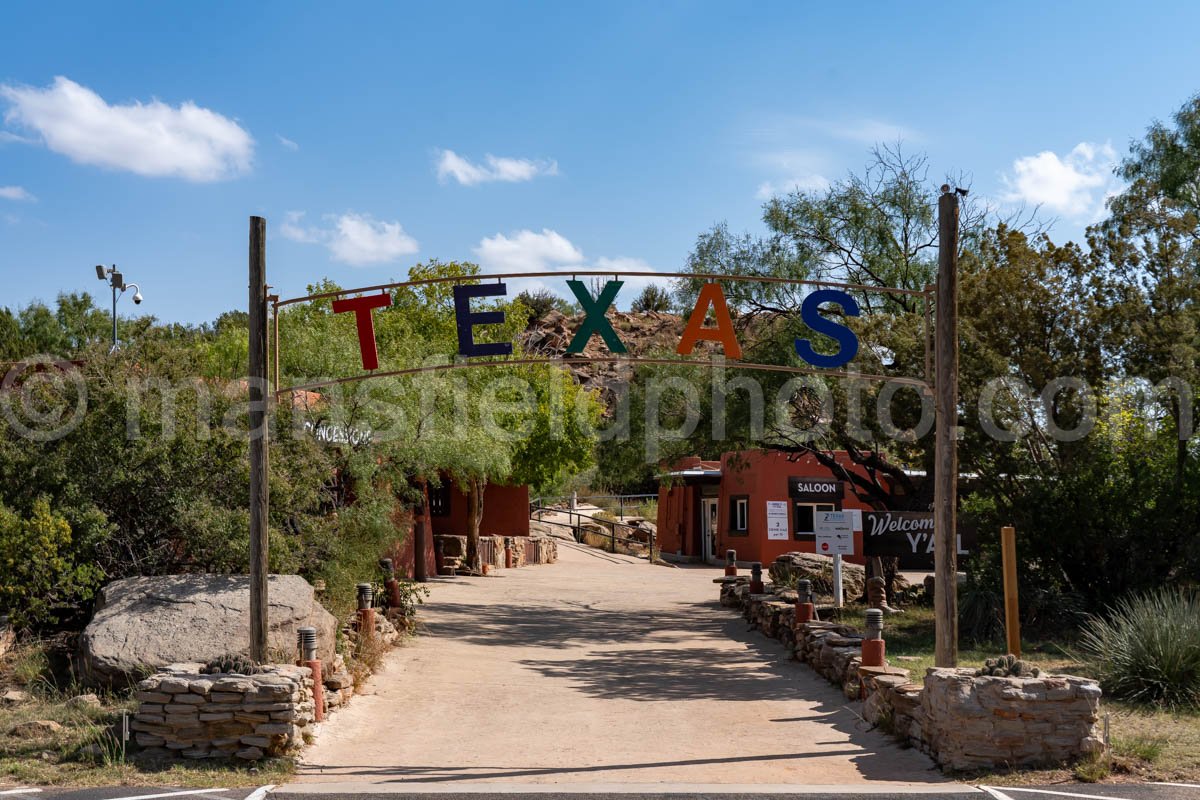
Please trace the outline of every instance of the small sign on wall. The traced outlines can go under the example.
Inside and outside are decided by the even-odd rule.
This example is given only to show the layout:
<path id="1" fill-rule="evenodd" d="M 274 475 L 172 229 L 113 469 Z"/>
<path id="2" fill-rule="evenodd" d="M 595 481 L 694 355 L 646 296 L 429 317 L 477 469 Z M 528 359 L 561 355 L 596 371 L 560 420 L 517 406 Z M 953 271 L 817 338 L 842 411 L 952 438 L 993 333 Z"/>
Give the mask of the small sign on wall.
<path id="1" fill-rule="evenodd" d="M 789 540 L 788 501 L 766 501 L 767 540 Z"/>
<path id="2" fill-rule="evenodd" d="M 817 511 L 814 518 L 815 550 L 818 554 L 831 555 L 854 555 L 853 517 L 850 511 Z"/>

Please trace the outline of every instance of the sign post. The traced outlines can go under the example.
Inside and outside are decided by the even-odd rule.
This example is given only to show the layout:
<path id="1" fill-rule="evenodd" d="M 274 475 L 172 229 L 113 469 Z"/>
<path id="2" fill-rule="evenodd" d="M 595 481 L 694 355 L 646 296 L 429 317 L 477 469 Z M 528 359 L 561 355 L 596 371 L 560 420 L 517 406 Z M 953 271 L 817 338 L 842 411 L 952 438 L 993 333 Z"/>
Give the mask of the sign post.
<path id="1" fill-rule="evenodd" d="M 939 204 L 939 238 L 935 336 L 935 393 L 936 425 L 934 466 L 935 666 L 952 667 L 957 666 L 957 565 L 956 549 L 958 356 L 957 263 L 959 213 L 958 195 L 943 184 Z"/>
<path id="2" fill-rule="evenodd" d="M 249 412 L 250 512 L 249 527 L 250 549 L 250 658 L 257 663 L 265 663 L 268 658 L 268 504 L 267 369 L 267 350 L 268 330 L 265 251 L 265 218 L 252 216 L 250 220 L 249 243 L 249 373 L 248 378 Z"/>
<path id="3" fill-rule="evenodd" d="M 833 555 L 834 602 L 836 607 L 842 607 L 844 603 L 842 572 L 842 555 L 854 555 L 853 516 L 849 511 L 817 511 L 814 519 L 815 549 L 818 554 Z"/>

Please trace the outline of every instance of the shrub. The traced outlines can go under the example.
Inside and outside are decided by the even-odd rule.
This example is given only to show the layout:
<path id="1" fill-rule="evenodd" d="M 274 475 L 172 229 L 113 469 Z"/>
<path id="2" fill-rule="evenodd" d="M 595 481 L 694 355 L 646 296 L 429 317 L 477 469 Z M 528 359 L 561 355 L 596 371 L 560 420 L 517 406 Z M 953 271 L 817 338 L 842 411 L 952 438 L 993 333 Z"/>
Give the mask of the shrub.
<path id="1" fill-rule="evenodd" d="M 525 290 L 517 296 L 517 301 L 527 310 L 527 325 L 531 326 L 553 310 L 557 310 L 569 316 L 576 312 L 572 304 L 547 289 L 541 289 L 533 292 Z"/>
<path id="2" fill-rule="evenodd" d="M 52 511 L 47 497 L 40 497 L 33 503 L 31 512 L 27 517 L 19 514 L 0 503 L 0 607 L 8 610 L 15 626 L 19 628 L 31 625 L 35 622 L 55 622 L 63 606 L 80 597 L 88 597 L 101 576 L 100 570 L 89 564 L 75 562 L 72 551 L 72 528 L 63 516 Z"/>
<path id="3" fill-rule="evenodd" d="M 673 303 L 670 294 L 666 289 L 653 284 L 646 286 L 632 303 L 630 308 L 635 312 L 669 312 Z"/>
<path id="4" fill-rule="evenodd" d="M 1171 707 L 1200 708 L 1200 595 L 1181 589 L 1162 588 L 1157 590 L 1124 598 L 1111 607 L 1106 615 L 1088 617 L 1080 644 L 1093 663 L 1103 688 L 1114 696 Z"/>

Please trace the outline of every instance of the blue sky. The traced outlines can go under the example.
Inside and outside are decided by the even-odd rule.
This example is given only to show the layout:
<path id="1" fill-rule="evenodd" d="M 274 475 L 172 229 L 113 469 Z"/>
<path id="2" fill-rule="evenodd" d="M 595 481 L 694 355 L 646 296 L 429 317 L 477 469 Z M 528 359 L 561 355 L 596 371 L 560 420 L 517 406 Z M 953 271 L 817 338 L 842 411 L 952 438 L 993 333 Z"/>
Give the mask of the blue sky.
<path id="1" fill-rule="evenodd" d="M 1200 87 L 1200 63 L 1194 42 L 1200 11 L 1194 4 L 851 4 L 650 2 L 646 3 L 308 4 L 5 4 L 0 18 L 0 305 L 13 307 L 66 290 L 102 291 L 91 266 L 115 262 L 147 297 L 140 310 L 166 320 L 201 322 L 246 303 L 246 217 L 267 216 L 269 281 L 288 297 L 324 275 L 350 287 L 403 277 L 414 262 L 432 258 L 480 260 L 489 270 L 580 267 L 679 269 L 698 233 L 725 219 L 733 229 L 759 231 L 762 198 L 774 189 L 822 185 L 862 166 L 872 141 L 902 139 L 907 150 L 927 152 L 935 177 L 951 170 L 971 173 L 974 191 L 997 203 L 1041 202 L 1056 239 L 1076 238 L 1116 185 L 1106 171 L 1153 119 L 1166 117 Z"/>

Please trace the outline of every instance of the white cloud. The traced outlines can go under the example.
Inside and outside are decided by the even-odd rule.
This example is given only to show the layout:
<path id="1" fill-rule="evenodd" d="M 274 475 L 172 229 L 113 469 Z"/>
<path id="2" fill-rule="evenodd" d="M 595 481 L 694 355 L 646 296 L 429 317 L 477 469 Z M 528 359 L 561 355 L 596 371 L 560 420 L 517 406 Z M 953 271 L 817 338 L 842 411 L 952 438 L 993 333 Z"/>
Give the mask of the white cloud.
<path id="1" fill-rule="evenodd" d="M 756 154 L 753 160 L 759 169 L 774 177 L 764 180 L 758 185 L 755 195 L 757 199 L 764 200 L 794 191 L 823 191 L 832 183 L 823 175 L 831 166 L 831 159 L 824 153 L 814 149 L 783 148 L 764 151 Z"/>
<path id="2" fill-rule="evenodd" d="M 539 272 L 571 266 L 579 267 L 584 260 L 582 251 L 559 233 L 545 228 L 539 234 L 527 229 L 516 232 L 511 237 L 500 234 L 482 239 L 474 251 L 482 266 L 498 272 Z"/>
<path id="3" fill-rule="evenodd" d="M 438 179 L 444 182 L 451 177 L 460 184 L 469 186 L 487 182 L 525 182 L 539 176 L 552 176 L 558 174 L 557 162 L 552 160 L 537 161 L 525 159 L 494 156 L 490 154 L 485 155 L 485 165 L 477 164 L 448 149 L 440 151 L 437 166 Z"/>
<path id="4" fill-rule="evenodd" d="M 604 272 L 657 272 L 652 266 L 642 259 L 626 256 L 586 258 L 582 250 L 556 231 L 544 229 L 539 233 L 529 230 L 521 230 L 509 236 L 500 234 L 482 239 L 474 252 L 485 272 L 519 273 L 559 271 L 568 279 L 573 271 L 597 270 Z M 533 291 L 547 289 L 573 302 L 575 298 L 564 282 L 522 278 L 512 280 L 508 291 L 512 297 L 524 290 Z M 662 284 L 668 279 L 649 276 L 618 276 L 624 283 L 616 303 L 618 307 L 627 308 L 643 287 L 652 283 Z M 581 280 L 590 285 L 582 275 Z"/>
<path id="5" fill-rule="evenodd" d="M 0 95 L 11 104 L 4 117 L 6 124 L 19 126 L 37 134 L 46 147 L 77 162 L 157 177 L 176 177 L 199 182 L 222 180 L 247 172 L 251 167 L 254 139 L 233 120 L 188 101 L 175 108 L 158 100 L 111 105 L 93 91 L 60 75 L 50 87 L 41 88 L 0 85 Z"/>
<path id="6" fill-rule="evenodd" d="M 33 195 L 24 188 L 20 186 L 0 186 L 0 199 L 19 201 L 32 201 L 36 199 Z"/>
<path id="7" fill-rule="evenodd" d="M 1070 218 L 1090 221 L 1102 213 L 1104 200 L 1116 189 L 1117 181 L 1112 171 L 1117 159 L 1116 153 L 1109 143 L 1099 144 L 1080 142 L 1064 158 L 1051 151 L 1045 151 L 1013 160 L 1012 175 L 1003 175 L 1002 179 L 1008 190 L 1003 199 L 1009 202 L 1022 202 L 1040 206 Z"/>
<path id="8" fill-rule="evenodd" d="M 773 181 L 765 181 L 760 184 L 756 192 L 756 199 L 766 200 L 779 195 L 783 195 L 798 191 L 805 192 L 820 192 L 829 188 L 831 182 L 823 176 L 818 174 L 797 175 L 789 180 Z"/>
<path id="9" fill-rule="evenodd" d="M 289 211 L 280 229 L 281 235 L 294 241 L 325 246 L 334 260 L 356 266 L 363 266 L 390 262 L 418 251 L 419 246 L 416 240 L 404 231 L 401 223 L 376 220 L 371 216 L 350 211 L 339 215 L 326 215 L 324 219 L 330 224 L 324 227 L 306 227 L 302 225 L 304 212 Z"/>
<path id="10" fill-rule="evenodd" d="M 297 151 L 301 148 L 296 142 L 285 137 L 279 134 L 275 135 L 281 145 L 287 149 L 293 151 Z"/>
<path id="11" fill-rule="evenodd" d="M 814 123 L 836 138 L 870 145 L 881 144 L 892 144 L 920 139 L 919 133 L 905 126 L 880 120 L 861 119 L 856 121 L 845 123 Z"/>

